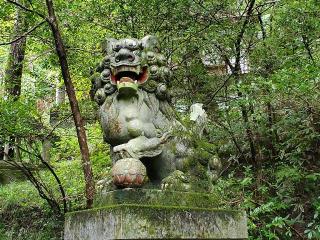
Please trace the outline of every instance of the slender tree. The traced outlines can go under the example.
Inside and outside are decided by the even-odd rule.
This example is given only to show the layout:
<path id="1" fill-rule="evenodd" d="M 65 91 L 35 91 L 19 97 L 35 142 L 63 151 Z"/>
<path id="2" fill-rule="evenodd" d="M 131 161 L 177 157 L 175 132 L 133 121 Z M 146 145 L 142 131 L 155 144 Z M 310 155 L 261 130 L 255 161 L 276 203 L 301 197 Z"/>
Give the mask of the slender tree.
<path id="1" fill-rule="evenodd" d="M 55 43 L 56 50 L 59 60 L 61 68 L 62 75 L 68 96 L 76 128 L 78 139 L 79 144 L 82 156 L 82 164 L 85 178 L 86 188 L 87 208 L 91 208 L 93 203 L 94 193 L 94 185 L 92 169 L 90 161 L 89 151 L 87 141 L 86 132 L 85 132 L 83 119 L 81 115 L 73 84 L 71 78 L 68 65 L 66 52 L 64 44 L 62 39 L 54 9 L 53 2 L 52 0 L 46 0 L 46 3 L 48 11 L 48 16 L 47 20 L 51 28 Z"/>

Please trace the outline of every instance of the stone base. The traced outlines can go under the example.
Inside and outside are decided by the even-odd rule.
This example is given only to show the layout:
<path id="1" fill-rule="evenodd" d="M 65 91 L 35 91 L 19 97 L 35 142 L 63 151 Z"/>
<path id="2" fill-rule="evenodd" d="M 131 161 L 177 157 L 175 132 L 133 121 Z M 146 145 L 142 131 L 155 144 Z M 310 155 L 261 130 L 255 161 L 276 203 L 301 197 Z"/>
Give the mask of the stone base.
<path id="1" fill-rule="evenodd" d="M 64 240 L 94 240 L 117 239 L 225 239 L 247 239 L 247 219 L 244 211 L 237 211 L 221 209 L 217 209 L 221 204 L 218 197 L 211 194 L 202 193 L 180 192 L 165 191 L 153 189 L 122 189 L 98 194 L 95 201 L 95 208 L 88 210 L 66 213 Z"/>
<path id="2" fill-rule="evenodd" d="M 119 205 L 76 212 L 67 214 L 65 222 L 65 231 L 64 240 L 94 240 L 117 239 L 226 239 L 247 239 L 247 222 L 245 212 L 210 209 L 154 206 L 130 205 Z"/>

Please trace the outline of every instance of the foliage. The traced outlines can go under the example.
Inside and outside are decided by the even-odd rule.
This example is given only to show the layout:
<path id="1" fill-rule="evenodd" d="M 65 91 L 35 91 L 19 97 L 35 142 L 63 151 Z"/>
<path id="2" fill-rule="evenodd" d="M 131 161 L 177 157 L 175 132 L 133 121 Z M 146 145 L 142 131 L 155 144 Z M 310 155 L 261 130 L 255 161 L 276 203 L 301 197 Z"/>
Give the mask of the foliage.
<path id="1" fill-rule="evenodd" d="M 62 224 L 60 219 L 49 209 L 47 204 L 43 199 L 39 198 L 38 193 L 32 184 L 28 182 L 14 182 L 8 185 L 0 187 L 0 214 L 1 218 L 0 229 L 0 239 L 6 240 L 7 239 L 27 239 L 25 238 L 34 239 L 59 239 L 62 229 L 61 228 Z"/>
<path id="2" fill-rule="evenodd" d="M 224 168 L 216 185 L 212 190 L 224 196 L 226 204 L 242 206 L 249 214 L 250 239 L 289 239 L 300 238 L 319 239 L 319 196 L 320 148 L 319 61 L 320 57 L 319 38 L 320 25 L 319 18 L 320 4 L 317 0 L 245 1 L 199 1 L 179 0 L 161 1 L 155 0 L 87 1 L 69 1 L 55 0 L 55 6 L 66 45 L 71 71 L 78 97 L 83 103 L 85 117 L 92 118 L 94 110 L 85 103 L 89 99 L 90 71 L 101 58 L 99 43 L 106 38 L 141 37 L 152 33 L 159 38 L 162 49 L 173 72 L 173 79 L 169 83 L 173 96 L 173 103 L 177 109 L 183 112 L 194 102 L 204 102 L 210 121 L 207 131 L 207 142 L 198 142 L 199 147 L 215 152 L 223 162 Z M 52 129 L 39 113 L 36 102 L 39 98 L 52 104 L 56 85 L 61 83 L 58 62 L 53 50 L 53 42 L 48 25 L 43 25 L 28 35 L 27 53 L 23 75 L 23 91 L 20 101 L 0 101 L 0 139 L 14 133 L 22 137 L 29 136 L 40 137 Z M 54 169 L 62 180 L 73 209 L 83 207 L 83 181 L 77 140 L 73 129 L 57 128 L 52 133 L 54 139 L 51 153 Z M 102 135 L 97 124 L 87 124 L 90 148 L 96 180 L 101 179 L 110 166 L 107 146 L 102 143 Z M 12 33 L 15 7 L 2 1 L 0 5 L 0 42 L 8 42 Z M 8 46 L 0 46 L 0 79 L 2 79 Z M 43 171 L 39 174 L 56 193 L 56 188 L 47 172 Z M 31 27 L 42 19 L 35 14 L 25 13 Z M 249 71 L 241 75 L 237 69 L 243 59 L 247 59 Z M 32 1 L 33 9 L 43 13 L 45 9 L 42 1 Z M 16 199 L 25 199 L 23 188 L 12 184 L 12 191 L 19 192 Z M 1 198 L 5 202 L 15 202 L 13 193 L 8 194 L 8 198 Z M 53 110 L 69 113 L 69 108 L 54 106 Z M 229 70 L 223 74 L 215 69 L 218 65 Z M 25 205 L 31 204 L 31 196 Z M 249 4 L 253 3 L 252 13 Z M 210 63 L 204 64 L 206 58 Z"/>
<path id="3" fill-rule="evenodd" d="M 0 191 L 0 198 L 1 202 L 0 209 L 3 210 L 10 206 L 11 205 L 19 205 L 22 207 L 37 205 L 40 206 L 46 205 L 45 204 L 44 200 L 38 197 L 38 193 L 37 192 L 29 182 L 15 182 L 6 186 L 1 186 Z"/>
<path id="4" fill-rule="evenodd" d="M 21 182 L 14 182 L 0 187 L 0 213 L 7 217 L 1 221 L 0 235 L 1 239 L 10 239 L 14 237 L 18 239 L 25 239 L 26 236 L 30 239 L 58 239 L 61 234 L 63 224 L 60 219 L 55 219 L 56 215 L 52 214 L 47 202 L 38 197 L 38 193 L 34 187 L 28 182 L 23 181 Z M 62 184 L 66 193 L 68 202 L 68 210 L 84 209 L 86 203 L 83 191 L 84 187 L 84 182 L 79 150 L 75 151 L 77 147 L 75 132 L 74 130 L 70 131 L 71 136 L 65 136 L 66 131 L 62 129 L 60 141 L 57 142 L 57 148 L 53 148 L 52 154 L 54 157 L 52 160 L 52 165 Z M 88 136 L 92 156 L 93 170 L 97 180 L 101 179 L 107 173 L 110 168 L 110 158 L 106 153 L 106 147 L 97 136 L 101 131 L 99 126 L 96 124 L 89 127 Z M 52 175 L 46 170 L 40 170 L 38 174 L 45 185 L 49 186 L 54 195 L 57 199 L 61 196 L 57 185 Z M 28 227 L 29 219 L 25 219 L 25 215 L 34 215 L 34 223 Z M 64 151 L 65 155 L 54 154 L 54 151 L 60 152 Z M 23 214 L 14 210 L 15 208 L 25 212 Z M 74 139 L 74 141 L 64 141 L 65 138 Z"/>
<path id="5" fill-rule="evenodd" d="M 29 206 L 24 208 L 19 205 L 10 205 L 3 211 L 2 211 L 0 215 L 3 223 L 0 226 L 0 236 L 2 240 L 11 239 L 29 239 L 42 240 L 61 239 L 63 231 L 62 227 L 63 223 L 62 219 L 57 218 L 56 215 L 53 215 L 49 212 L 38 207 L 31 207 Z M 26 215 L 28 217 L 26 220 Z"/>
<path id="6" fill-rule="evenodd" d="M 26 101 L 22 99 L 18 101 L 6 100 L 0 99 L 0 122 L 1 126 L 0 131 L 0 135 L 1 139 L 5 139 L 6 136 L 14 135 L 24 137 L 33 135 L 40 136 L 42 132 L 40 119 L 35 107 L 35 101 L 30 100 Z"/>
<path id="7" fill-rule="evenodd" d="M 82 170 L 80 150 L 78 148 L 77 137 L 74 129 L 66 130 L 68 129 L 59 129 L 56 133 L 59 137 L 59 141 L 55 141 L 55 145 L 51 150 L 52 160 L 55 171 L 61 180 L 67 194 L 68 200 L 70 205 L 70 209 L 75 209 L 84 208 L 84 197 L 83 192 L 84 186 L 84 182 Z M 108 147 L 102 140 L 100 127 L 97 123 L 92 125 L 87 125 L 87 130 L 89 147 L 91 154 L 91 158 L 95 180 L 97 181 L 106 176 L 110 169 L 111 165 L 111 161 L 108 152 Z M 43 172 L 43 178 L 47 181 L 50 186 L 54 186 L 54 180 L 47 172 Z"/>
<path id="8" fill-rule="evenodd" d="M 305 230 L 306 238 L 311 239 L 317 239 L 319 234 L 318 223 L 318 218 L 319 190 L 318 186 L 319 180 L 319 174 L 315 173 L 301 172 L 298 168 L 283 164 L 280 164 L 276 170 L 265 168 L 262 173 L 264 177 L 257 187 L 254 184 L 254 173 L 251 167 L 237 169 L 230 174 L 225 178 L 219 179 L 215 189 L 217 193 L 224 197 L 227 204 L 240 207 L 246 209 L 249 217 L 249 231 L 250 239 L 290 239 L 297 234 L 302 238 L 303 234 L 296 230 L 297 226 L 303 226 L 302 224 L 307 223 L 307 230 Z M 241 177 L 235 177 L 235 173 L 239 174 L 240 170 L 243 173 Z"/>

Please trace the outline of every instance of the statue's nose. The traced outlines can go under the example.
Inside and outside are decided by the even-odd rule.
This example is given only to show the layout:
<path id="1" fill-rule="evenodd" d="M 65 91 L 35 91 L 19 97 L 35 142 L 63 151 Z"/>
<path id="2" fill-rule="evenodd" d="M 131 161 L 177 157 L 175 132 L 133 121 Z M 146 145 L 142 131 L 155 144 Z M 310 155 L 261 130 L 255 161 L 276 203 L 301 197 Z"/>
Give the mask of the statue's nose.
<path id="1" fill-rule="evenodd" d="M 133 62 L 135 59 L 135 55 L 129 50 L 125 48 L 121 48 L 123 49 L 119 49 L 121 50 L 116 54 L 115 59 L 116 62 L 126 61 Z"/>

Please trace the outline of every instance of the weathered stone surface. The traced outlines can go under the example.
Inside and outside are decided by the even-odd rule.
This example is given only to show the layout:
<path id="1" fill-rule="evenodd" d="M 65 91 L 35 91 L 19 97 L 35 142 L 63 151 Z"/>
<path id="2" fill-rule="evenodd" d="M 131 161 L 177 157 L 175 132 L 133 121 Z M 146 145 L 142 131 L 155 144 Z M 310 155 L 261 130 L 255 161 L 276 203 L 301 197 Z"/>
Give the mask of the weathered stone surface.
<path id="1" fill-rule="evenodd" d="M 130 239 L 226 239 L 247 239 L 247 224 L 245 212 L 241 211 L 233 211 L 202 208 L 151 206 L 128 204 L 120 204 L 106 207 L 70 213 L 66 214 L 64 240 L 79 240 Z"/>

